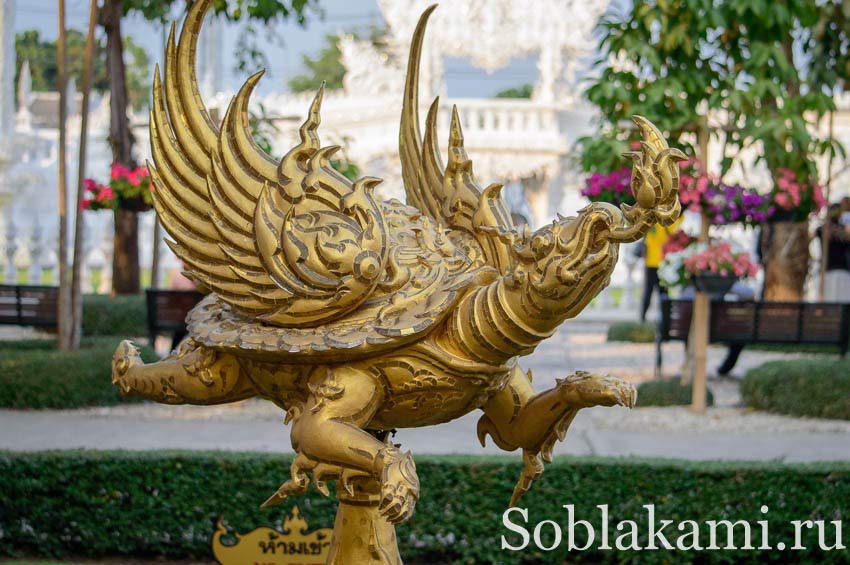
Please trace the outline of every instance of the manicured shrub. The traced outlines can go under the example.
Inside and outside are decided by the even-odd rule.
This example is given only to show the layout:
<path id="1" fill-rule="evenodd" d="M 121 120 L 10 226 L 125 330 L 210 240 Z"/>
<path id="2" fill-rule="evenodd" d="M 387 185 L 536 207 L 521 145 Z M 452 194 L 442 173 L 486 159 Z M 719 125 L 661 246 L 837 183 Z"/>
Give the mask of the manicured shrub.
<path id="1" fill-rule="evenodd" d="M 607 341 L 616 341 L 646 343 L 651 343 L 655 341 L 655 325 L 648 322 L 644 323 L 638 322 L 614 322 L 608 326 Z"/>
<path id="2" fill-rule="evenodd" d="M 0 341 L 0 407 L 22 409 L 63 408 L 112 405 L 133 400 L 129 398 L 122 398 L 117 388 L 111 384 L 111 361 L 112 355 L 121 338 L 100 336 L 95 338 L 85 338 L 79 351 L 59 352 L 55 340 Z M 155 361 L 157 357 L 151 348 L 141 347 L 142 357 L 147 361 Z"/>
<path id="3" fill-rule="evenodd" d="M 680 379 L 663 379 L 643 382 L 638 387 L 638 396 L 637 407 L 687 405 L 691 404 L 693 389 L 691 384 L 682 386 Z M 713 394 L 707 389 L 707 405 L 712 406 L 714 402 Z"/>
<path id="4" fill-rule="evenodd" d="M 83 335 L 94 336 L 101 335 L 135 337 L 148 335 L 145 296 L 141 295 L 123 295 L 114 297 L 106 295 L 88 295 L 84 296 L 83 321 Z"/>
<path id="5" fill-rule="evenodd" d="M 755 547 L 762 543 L 757 520 L 768 519 L 771 544 L 793 542 L 793 520 L 843 520 L 847 530 L 847 502 L 850 498 L 850 464 L 836 463 L 802 466 L 777 463 L 716 463 L 587 458 L 557 458 L 518 505 L 528 509 L 529 527 L 546 518 L 566 526 L 566 504 L 574 504 L 576 517 L 590 521 L 598 540 L 587 552 L 568 552 L 565 540 L 556 551 L 541 551 L 531 545 L 521 553 L 501 550 L 501 535 L 514 545 L 521 539 L 502 526 L 502 515 L 522 465 L 517 457 L 431 457 L 416 458 L 423 491 L 412 519 L 397 529 L 402 556 L 410 563 L 687 563 L 757 563 L 765 562 L 846 563 L 846 551 L 819 550 L 815 529 L 802 538 L 807 549 L 784 552 L 752 550 L 623 552 L 598 549 L 601 532 L 600 504 L 608 504 L 610 544 L 619 533 L 613 526 L 624 519 L 637 521 L 641 547 L 648 544 L 648 517 L 643 505 L 655 504 L 656 520 L 698 521 L 702 546 L 708 545 L 707 520 L 745 520 L 751 524 Z M 0 454 L 0 556 L 120 557 L 211 560 L 210 538 L 219 515 L 234 532 L 244 533 L 256 527 L 278 525 L 296 503 L 312 528 L 332 526 L 336 504 L 311 488 L 307 496 L 294 498 L 280 507 L 260 509 L 259 504 L 287 478 L 290 456 L 262 454 L 146 452 L 48 452 L 32 454 Z M 664 531 L 676 543 L 675 525 Z M 763 504 L 769 508 L 767 515 L 759 511 Z M 831 525 L 827 542 L 834 542 Z M 522 523 L 515 512 L 511 520 Z"/>
<path id="6" fill-rule="evenodd" d="M 850 361 L 834 358 L 805 358 L 780 361 L 770 361 L 748 371 L 741 385 L 741 393 L 744 404 L 749 407 L 788 415 L 850 420 Z"/>

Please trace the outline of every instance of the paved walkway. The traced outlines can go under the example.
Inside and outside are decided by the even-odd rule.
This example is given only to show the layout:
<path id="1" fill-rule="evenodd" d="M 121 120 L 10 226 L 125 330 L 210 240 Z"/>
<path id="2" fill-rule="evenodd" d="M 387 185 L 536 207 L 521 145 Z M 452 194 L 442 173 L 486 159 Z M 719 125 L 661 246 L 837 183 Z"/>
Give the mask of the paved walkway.
<path id="1" fill-rule="evenodd" d="M 581 411 L 564 441 L 556 447 L 555 454 L 659 457 L 692 459 L 777 460 L 792 462 L 850 460 L 850 422 L 791 418 L 751 412 L 738 407 L 737 384 L 728 378 L 711 383 L 719 405 L 703 416 L 693 414 L 685 408 L 595 408 Z M 142 404 L 68 411 L 24 411 L 0 410 L 0 449 L 26 451 L 53 449 L 179 449 L 284 452 L 291 451 L 281 412 L 267 401 L 254 400 L 219 407 L 169 406 Z M 556 377 L 563 377 L 578 369 L 605 372 L 636 382 L 651 378 L 654 352 L 652 344 L 606 344 L 603 324 L 573 323 L 543 345 L 522 364 L 533 370 L 535 387 L 542 389 L 552 386 Z M 491 445 L 481 449 L 474 434 L 478 414 L 472 414 L 448 424 L 424 429 L 400 430 L 395 440 L 418 454 L 495 454 L 501 451 Z M 795 357 L 782 354 L 744 351 L 739 364 L 739 373 L 770 359 Z M 682 364 L 683 350 L 682 344 L 665 344 L 666 369 L 673 372 Z M 712 347 L 709 353 L 709 369 L 718 366 L 726 350 Z"/>

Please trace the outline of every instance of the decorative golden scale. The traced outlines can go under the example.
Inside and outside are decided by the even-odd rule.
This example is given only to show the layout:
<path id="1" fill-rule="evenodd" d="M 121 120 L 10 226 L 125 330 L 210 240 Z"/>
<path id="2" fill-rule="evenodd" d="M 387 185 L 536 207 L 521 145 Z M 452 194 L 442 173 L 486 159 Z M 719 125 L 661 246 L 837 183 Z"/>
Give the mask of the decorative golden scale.
<path id="1" fill-rule="evenodd" d="M 157 68 L 154 79 L 151 133 L 156 211 L 190 277 L 211 293 L 187 316 L 189 335 L 169 357 L 153 364 L 143 364 L 131 342 L 122 342 L 113 359 L 113 382 L 125 392 L 165 403 L 219 404 L 260 396 L 285 409 L 295 456 L 290 477 L 264 504 L 269 506 L 306 491 L 311 480 L 327 496 L 327 481 L 336 481 L 339 505 L 328 563 L 401 563 L 393 526 L 410 518 L 421 490 L 412 456 L 389 441 L 390 430 L 444 423 L 481 408 L 477 434 L 482 445 L 488 433 L 502 450 L 523 450 L 524 466 L 509 504 L 514 505 L 540 475 L 579 409 L 596 405 L 633 405 L 637 396 L 633 387 L 612 377 L 578 372 L 537 394 L 517 361 L 583 309 L 609 283 L 620 243 L 638 240 L 654 224 L 670 225 L 680 215 L 677 162 L 685 156 L 668 146 L 658 130 L 644 118 L 633 118 L 645 139 L 633 154 L 632 191 L 638 203 L 633 207 L 596 203 L 529 234 L 515 231 L 497 183 L 480 189 L 465 151 L 458 111 L 453 108 L 446 165 L 439 154 L 436 131 L 438 99 L 428 109 L 424 137 L 420 136 L 418 90 L 419 63 L 426 23 L 435 6 L 425 10 L 413 35 L 402 111 L 399 149 L 407 202 L 376 200 L 373 189 L 381 180 L 367 176 L 352 183 L 329 165 L 338 146 L 321 147 L 318 135 L 322 89 L 316 94 L 296 145 L 277 163 L 253 142 L 247 114 L 249 98 L 262 73 L 251 76 L 232 100 L 220 127 L 213 123 L 199 95 L 195 71 L 196 44 L 204 15 L 213 0 L 200 0 L 190 8 L 177 43 L 173 28 L 166 48 L 164 85 Z"/>

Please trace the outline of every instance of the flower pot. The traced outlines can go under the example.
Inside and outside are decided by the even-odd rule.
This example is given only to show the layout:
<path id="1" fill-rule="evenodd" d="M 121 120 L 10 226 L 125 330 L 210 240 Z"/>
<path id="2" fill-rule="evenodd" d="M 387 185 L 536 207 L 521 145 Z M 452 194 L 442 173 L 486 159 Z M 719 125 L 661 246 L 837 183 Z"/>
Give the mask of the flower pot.
<path id="1" fill-rule="evenodd" d="M 707 293 L 713 299 L 722 299 L 724 295 L 730 291 L 737 279 L 734 275 L 724 275 L 708 272 L 697 273 L 693 278 L 695 287 L 700 291 Z"/>
<path id="2" fill-rule="evenodd" d="M 145 212 L 153 208 L 152 206 L 146 203 L 142 197 L 134 197 L 132 198 L 124 198 L 119 201 L 119 209 L 126 210 L 132 212 Z"/>

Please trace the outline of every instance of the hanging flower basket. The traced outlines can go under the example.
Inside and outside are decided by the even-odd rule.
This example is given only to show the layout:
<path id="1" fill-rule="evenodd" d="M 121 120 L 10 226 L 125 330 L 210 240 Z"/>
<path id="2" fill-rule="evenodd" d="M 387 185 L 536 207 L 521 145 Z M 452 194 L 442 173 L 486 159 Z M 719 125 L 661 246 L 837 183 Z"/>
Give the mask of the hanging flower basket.
<path id="1" fill-rule="evenodd" d="M 694 242 L 677 251 L 668 253 L 659 267 L 658 273 L 661 283 L 669 288 L 673 288 L 693 284 L 697 290 L 707 293 L 713 297 L 721 297 L 729 291 L 737 280 L 756 276 L 759 267 L 745 251 L 734 248 L 730 242 L 716 241 L 710 244 Z"/>
<path id="2" fill-rule="evenodd" d="M 739 277 L 732 275 L 723 275 L 707 271 L 703 271 L 693 275 L 693 281 L 696 289 L 707 294 L 713 299 L 722 299 L 731 289 Z"/>
<path id="3" fill-rule="evenodd" d="M 147 168 L 142 166 L 131 169 L 119 163 L 112 163 L 109 183 L 102 184 L 92 179 L 85 179 L 85 187 L 92 197 L 81 201 L 81 207 L 85 210 L 94 211 L 108 209 L 115 211 L 120 209 L 135 212 L 143 212 L 151 209 L 153 202 L 152 193 L 153 187 Z"/>

